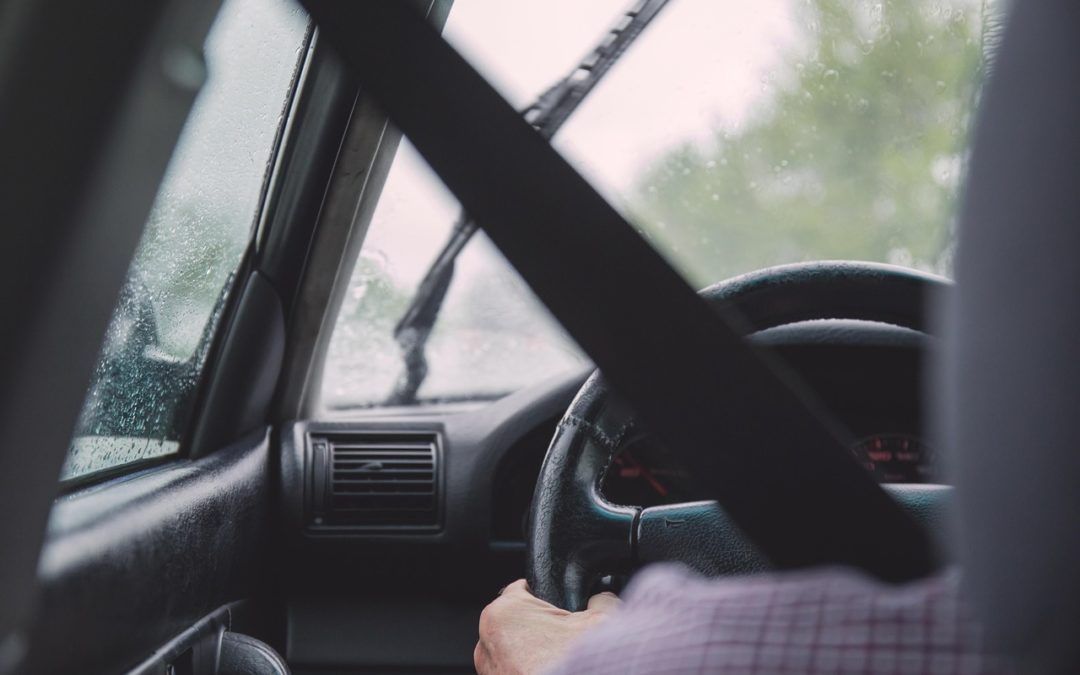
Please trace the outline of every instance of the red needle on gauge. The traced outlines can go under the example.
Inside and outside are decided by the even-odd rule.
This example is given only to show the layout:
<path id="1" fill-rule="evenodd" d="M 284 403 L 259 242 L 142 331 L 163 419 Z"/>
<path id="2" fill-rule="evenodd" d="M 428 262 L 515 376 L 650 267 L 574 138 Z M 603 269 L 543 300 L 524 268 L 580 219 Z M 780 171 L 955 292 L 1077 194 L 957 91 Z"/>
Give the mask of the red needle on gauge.
<path id="1" fill-rule="evenodd" d="M 645 479 L 660 496 L 665 497 L 668 495 L 668 489 L 661 483 L 658 480 L 649 469 L 642 464 L 628 452 L 624 452 L 615 460 L 624 467 L 619 473 L 627 478 L 639 476 Z"/>

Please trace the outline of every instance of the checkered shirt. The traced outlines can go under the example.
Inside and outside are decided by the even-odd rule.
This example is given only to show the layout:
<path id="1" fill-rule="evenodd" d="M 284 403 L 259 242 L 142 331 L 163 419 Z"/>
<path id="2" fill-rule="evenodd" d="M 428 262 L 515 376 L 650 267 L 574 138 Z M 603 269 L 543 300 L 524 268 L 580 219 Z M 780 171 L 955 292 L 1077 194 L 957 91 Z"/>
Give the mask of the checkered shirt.
<path id="1" fill-rule="evenodd" d="M 979 630 L 960 602 L 958 575 L 953 571 L 904 586 L 888 586 L 849 570 L 835 569 L 712 580 L 701 578 L 678 566 L 664 565 L 644 570 L 626 589 L 623 608 L 582 638 L 554 670 L 554 674 L 587 673 L 630 675 L 638 673 L 731 673 L 763 675 L 826 674 L 975 674 L 1007 672 L 982 652 Z"/>

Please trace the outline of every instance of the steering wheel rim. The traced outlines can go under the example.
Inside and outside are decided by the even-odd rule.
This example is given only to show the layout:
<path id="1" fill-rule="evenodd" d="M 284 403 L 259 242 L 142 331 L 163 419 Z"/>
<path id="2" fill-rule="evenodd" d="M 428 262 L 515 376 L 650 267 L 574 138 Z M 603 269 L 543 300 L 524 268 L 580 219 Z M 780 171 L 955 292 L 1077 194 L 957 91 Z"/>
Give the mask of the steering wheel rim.
<path id="1" fill-rule="evenodd" d="M 592 373 L 560 421 L 538 476 L 530 518 L 527 557 L 527 582 L 535 595 L 571 612 L 583 609 L 589 588 L 600 573 L 626 572 L 648 561 L 689 559 L 698 570 L 710 573 L 760 569 L 768 565 L 712 501 L 644 508 L 611 504 L 599 490 L 614 456 L 635 430 L 632 412 L 608 389 L 599 371 Z M 946 290 L 950 282 L 940 277 L 895 266 L 872 263 L 823 261 L 773 267 L 723 281 L 700 292 L 709 303 L 741 319 L 743 335 L 783 325 L 815 319 L 848 319 L 880 322 L 926 332 L 926 297 Z M 939 509 L 939 490 L 904 490 L 921 514 Z"/>

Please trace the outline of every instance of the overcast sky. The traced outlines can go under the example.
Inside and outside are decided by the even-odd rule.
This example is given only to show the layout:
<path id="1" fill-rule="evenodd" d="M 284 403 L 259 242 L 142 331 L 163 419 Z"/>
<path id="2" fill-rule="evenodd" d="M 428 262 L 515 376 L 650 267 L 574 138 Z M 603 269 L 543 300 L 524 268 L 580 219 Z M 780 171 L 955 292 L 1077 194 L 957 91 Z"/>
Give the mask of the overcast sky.
<path id="1" fill-rule="evenodd" d="M 774 86 L 769 77 L 782 56 L 799 43 L 790 0 L 673 0 L 560 132 L 555 144 L 612 202 L 629 193 L 643 170 L 665 149 L 689 138 L 707 142 L 716 127 L 735 127 Z M 630 4 L 625 0 L 552 0 L 544 3 L 498 0 L 455 0 L 444 35 L 515 107 L 522 108 L 574 67 Z M 367 252 L 384 252 L 391 272 L 404 286 L 414 286 L 441 244 L 458 209 L 455 202 L 407 143 L 403 143 L 371 227 Z M 464 276 L 479 270 L 482 256 L 475 253 L 464 258 L 458 272 Z"/>

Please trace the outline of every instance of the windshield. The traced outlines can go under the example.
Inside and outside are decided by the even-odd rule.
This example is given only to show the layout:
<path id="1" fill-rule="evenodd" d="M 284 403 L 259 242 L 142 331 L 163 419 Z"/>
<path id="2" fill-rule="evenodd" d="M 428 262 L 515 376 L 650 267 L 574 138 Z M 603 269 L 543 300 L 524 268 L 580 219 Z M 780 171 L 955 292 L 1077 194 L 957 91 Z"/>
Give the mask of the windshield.
<path id="1" fill-rule="evenodd" d="M 982 74 L 985 22 L 992 9 L 982 0 L 867 2 L 859 0 L 761 0 L 757 1 L 673 0 L 566 124 L 553 143 L 695 287 L 774 264 L 819 259 L 849 259 L 887 262 L 947 274 L 951 263 L 950 235 L 966 156 L 967 134 Z M 323 402 L 330 407 L 377 405 L 389 402 L 405 367 L 393 330 L 458 215 L 456 203 L 408 145 L 403 142 L 377 209 L 332 339 L 324 377 Z M 481 234 L 464 248 L 427 347 L 427 372 L 415 401 L 492 399 L 538 381 L 585 367 L 588 362 Z M 445 36 L 519 109 L 571 70 L 626 7 L 624 2 L 501 3 L 496 0 L 457 0 Z"/>

